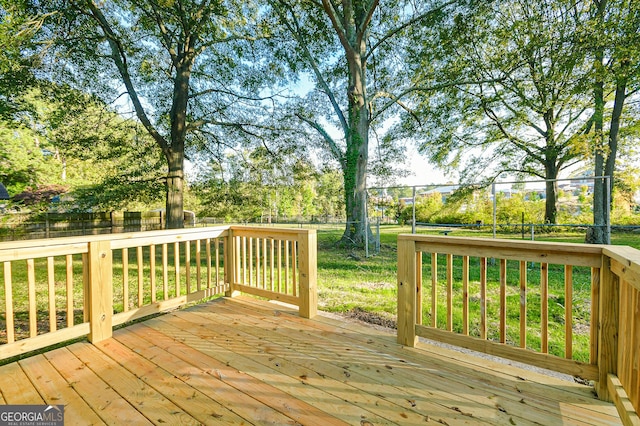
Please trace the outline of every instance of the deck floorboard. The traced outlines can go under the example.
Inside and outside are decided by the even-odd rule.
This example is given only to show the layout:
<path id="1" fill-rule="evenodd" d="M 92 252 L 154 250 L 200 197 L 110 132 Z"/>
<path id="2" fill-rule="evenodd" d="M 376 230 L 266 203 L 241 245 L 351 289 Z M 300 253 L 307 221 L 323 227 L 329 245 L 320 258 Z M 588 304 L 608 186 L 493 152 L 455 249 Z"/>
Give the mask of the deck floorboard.
<path id="1" fill-rule="evenodd" d="M 117 330 L 112 338 L 94 345 L 80 342 L 0 367 L 0 404 L 64 404 L 66 424 L 158 425 L 219 424 L 294 425 L 394 425 L 428 424 L 461 425 L 465 424 L 518 425 L 621 425 L 614 405 L 596 400 L 590 387 L 520 367 L 448 348 L 422 343 L 415 348 L 407 348 L 397 344 L 393 332 L 352 321 L 321 315 L 311 320 L 301 318 L 288 307 L 245 297 L 221 299 L 177 311 Z"/>

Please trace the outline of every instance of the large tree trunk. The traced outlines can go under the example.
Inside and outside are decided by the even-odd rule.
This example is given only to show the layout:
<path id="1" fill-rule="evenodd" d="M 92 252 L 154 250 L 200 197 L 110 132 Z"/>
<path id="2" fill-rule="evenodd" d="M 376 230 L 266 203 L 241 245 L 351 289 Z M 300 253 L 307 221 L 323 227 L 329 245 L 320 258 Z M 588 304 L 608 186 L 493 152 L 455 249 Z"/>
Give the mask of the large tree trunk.
<path id="1" fill-rule="evenodd" d="M 346 136 L 347 144 L 345 166 L 343 170 L 344 176 L 345 197 L 347 222 L 342 239 L 345 242 L 361 246 L 365 241 L 367 235 L 372 236 L 367 220 L 366 182 L 368 162 L 369 113 L 366 104 L 365 68 L 360 54 L 351 51 L 346 54 L 349 66 L 349 88 L 347 93 L 349 102 L 348 119 L 349 132 Z"/>
<path id="2" fill-rule="evenodd" d="M 548 162 L 545 168 L 546 169 L 545 178 L 546 176 L 545 188 L 546 192 L 545 207 L 545 223 L 554 224 L 557 222 L 557 181 L 556 181 L 558 173 L 556 163 L 555 165 L 555 160 L 547 160 Z"/>
<path id="3" fill-rule="evenodd" d="M 169 170 L 166 181 L 166 229 L 184 228 L 183 192 L 184 180 L 184 157 L 183 152 L 172 152 L 167 155 L 167 161 L 169 166 Z"/>

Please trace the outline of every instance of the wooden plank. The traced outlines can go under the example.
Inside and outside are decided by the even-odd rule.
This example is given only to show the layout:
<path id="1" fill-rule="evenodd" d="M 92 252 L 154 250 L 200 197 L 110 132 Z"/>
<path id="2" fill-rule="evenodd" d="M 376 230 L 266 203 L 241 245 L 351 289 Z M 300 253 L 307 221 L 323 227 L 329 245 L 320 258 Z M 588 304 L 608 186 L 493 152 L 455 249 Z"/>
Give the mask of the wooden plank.
<path id="1" fill-rule="evenodd" d="M 32 382 L 42 396 L 45 403 L 53 405 L 60 404 L 64 404 L 65 418 L 65 425 L 72 425 L 105 424 L 100 418 L 68 384 L 64 379 L 46 360 L 43 355 L 38 355 L 19 361 L 20 366 Z"/>
<path id="2" fill-rule="evenodd" d="M 289 294 L 290 273 L 290 265 L 289 248 L 290 244 L 289 241 L 285 241 L 285 248 L 284 246 L 285 254 L 285 277 L 284 288 L 285 286 L 284 292 L 285 294 Z"/>
<path id="3" fill-rule="evenodd" d="M 572 265 L 565 265 L 565 277 L 564 281 L 565 289 L 565 358 L 569 359 L 573 359 L 573 272 Z"/>
<path id="4" fill-rule="evenodd" d="M 124 424 L 143 425 L 152 423 L 139 412 L 128 402 L 76 357 L 66 347 L 43 354 L 49 363 L 55 368 L 66 381 L 68 386 L 77 392 L 105 423 L 115 425 Z M 82 345 L 81 342 L 74 345 Z"/>
<path id="5" fill-rule="evenodd" d="M 611 396 L 621 418 L 623 425 L 628 426 L 640 426 L 640 418 L 634 408 L 634 407 L 620 381 L 615 375 L 609 374 L 607 377 L 607 381 L 608 391 Z"/>
<path id="6" fill-rule="evenodd" d="M 177 424 L 200 424 L 197 420 L 174 404 L 163 395 L 150 386 L 140 380 L 134 375 L 121 366 L 118 362 L 109 357 L 94 346 L 90 345 L 74 346 L 69 347 L 70 351 L 81 361 L 91 369 L 98 377 L 112 388 L 125 400 L 134 402 L 139 412 L 156 425 Z"/>
<path id="7" fill-rule="evenodd" d="M 291 396 L 275 387 L 269 385 L 216 359 L 206 355 L 207 350 L 199 345 L 197 351 L 173 339 L 164 340 L 162 348 L 186 361 L 193 362 L 202 368 L 206 368 L 210 374 L 241 392 L 246 393 L 262 403 L 277 410 L 293 420 L 303 424 L 342 425 L 347 424 L 330 414 L 322 411 L 310 404 Z M 151 339 L 155 342 L 162 342 L 163 338 L 161 333 L 154 333 Z"/>
<path id="8" fill-rule="evenodd" d="M 208 364 L 201 364 L 197 361 L 203 358 L 200 354 L 191 352 L 194 356 L 177 357 L 174 353 L 189 353 L 189 348 L 183 347 L 183 351 L 175 347 L 182 344 L 151 328 L 140 325 L 137 325 L 125 331 L 117 333 L 116 338 L 119 342 L 150 360 L 157 366 L 190 386 L 202 392 L 202 396 L 208 398 L 210 404 L 218 411 L 228 410 L 249 421 L 262 424 L 285 424 L 291 422 L 291 419 L 255 399 L 251 396 L 238 390 L 211 374 L 206 373 L 212 369 Z M 173 347 L 173 354 L 161 347 Z"/>
<path id="9" fill-rule="evenodd" d="M 268 290 L 268 282 L 267 278 L 268 274 L 268 260 L 267 239 L 263 237 L 262 242 L 262 253 L 263 257 L 262 262 L 262 289 L 267 290 Z"/>
<path id="10" fill-rule="evenodd" d="M 287 316 L 287 323 L 280 321 L 286 308 L 277 308 L 276 317 L 268 306 L 262 309 L 263 303 L 243 298 L 239 300 L 234 299 L 232 306 L 226 307 L 228 319 L 220 318 L 222 313 L 216 306 L 215 313 L 210 314 L 206 319 L 233 322 L 231 318 L 260 315 L 259 322 L 270 321 L 263 326 L 270 331 L 277 323 L 277 329 L 285 336 L 299 336 L 299 341 L 309 340 L 298 328 L 315 328 L 314 332 L 326 339 L 326 343 L 319 343 L 318 347 L 337 348 L 339 353 L 345 353 L 340 344 L 349 345 L 348 354 L 358 355 L 353 346 L 357 344 L 385 353 L 382 359 L 373 354 L 359 355 L 361 359 L 379 359 L 386 363 L 390 355 L 398 357 L 401 365 L 406 365 L 410 378 L 405 386 L 413 388 L 419 385 L 414 380 L 423 380 L 423 374 L 418 372 L 413 363 L 424 366 L 438 373 L 437 379 L 424 378 L 428 389 L 440 384 L 446 390 L 451 382 L 458 382 L 473 386 L 474 391 L 461 393 L 467 397 L 492 395 L 488 400 L 493 408 L 497 403 L 511 413 L 546 424 L 567 423 L 609 424 L 614 423 L 615 410 L 613 406 L 593 399 L 590 388 L 582 385 L 514 367 L 483 358 L 479 358 L 440 346 L 432 348 L 425 359 L 425 352 L 430 346 L 421 344 L 417 350 L 394 346 L 391 342 L 394 337 L 390 334 L 387 341 L 379 341 L 371 335 L 382 335 L 386 331 L 319 316 L 312 322 L 307 322 L 295 316 Z M 544 412 L 540 415 L 538 408 L 554 415 L 556 420 L 544 421 Z M 251 305 L 246 311 L 240 306 L 246 302 Z M 295 322 L 294 328 L 285 327 L 290 322 Z M 251 323 L 248 331 L 259 325 Z M 325 327 L 321 322 L 337 325 Z M 376 365 L 367 363 L 370 370 Z M 289 342 L 286 347 L 295 348 Z M 198 312 L 205 309 L 197 306 Z M 491 389 L 484 389 L 489 384 Z"/>
<path id="11" fill-rule="evenodd" d="M 520 348 L 527 348 L 527 261 L 520 261 L 520 276 L 519 280 L 520 284 Z"/>
<path id="12" fill-rule="evenodd" d="M 217 349 L 193 342 L 195 346 L 207 353 L 211 351 L 215 353 L 215 358 L 233 365 L 242 354 L 247 353 L 247 348 L 265 346 L 259 342 L 268 340 L 266 356 L 253 355 L 252 359 L 260 358 L 271 369 L 275 368 L 277 377 L 287 373 L 287 368 L 297 368 L 292 365 L 296 363 L 304 383 L 328 391 L 340 400 L 353 401 L 363 409 L 398 424 L 412 424 L 426 422 L 429 416 L 435 419 L 446 419 L 452 424 L 467 423 L 468 417 L 423 398 L 419 390 L 409 392 L 371 379 L 357 371 L 357 366 L 352 363 L 352 355 L 344 351 L 337 355 L 330 350 L 324 351 L 317 347 L 306 350 L 296 343 L 293 356 L 286 357 L 293 349 L 287 349 L 277 340 L 284 333 L 294 333 L 290 328 L 281 332 L 271 333 L 256 325 L 257 320 L 239 330 L 235 327 L 227 327 L 228 319 L 217 320 L 218 316 L 199 313 L 181 312 L 178 317 L 191 321 L 180 327 L 184 330 L 196 330 L 203 343 L 213 340 L 215 335 L 222 333 L 222 342 L 238 342 L 233 350 L 238 352 L 226 358 Z M 341 416 L 342 412 L 324 410 L 332 415 Z M 255 368 L 243 368 L 243 371 L 260 372 Z M 388 371 L 383 367 L 381 372 L 379 367 L 376 374 L 384 374 Z M 331 399 L 326 397 L 317 402 L 323 405 L 322 401 Z M 185 334 L 179 334 L 175 337 L 184 338 Z M 352 425 L 360 422 L 351 420 Z M 270 371 L 269 376 L 273 377 L 274 373 Z M 324 424 L 317 421 L 311 424 Z M 303 386 L 303 391 L 310 386 Z M 289 339 L 285 335 L 284 342 Z M 313 405 L 318 404 L 313 399 Z M 193 338 L 186 338 L 191 342 Z"/>
<path id="13" fill-rule="evenodd" d="M 274 286 L 275 270 L 275 254 L 274 239 L 270 240 L 270 252 L 269 261 L 270 259 L 269 290 L 271 291 L 275 291 L 277 292 L 275 284 Z M 314 262 L 313 266 L 317 265 Z"/>
<path id="14" fill-rule="evenodd" d="M 549 297 L 548 292 L 548 263 L 541 263 L 540 280 L 540 296 L 541 306 L 540 310 L 541 314 L 541 352 L 546 354 L 548 351 L 548 301 Z"/>
<path id="15" fill-rule="evenodd" d="M 15 341 L 15 330 L 14 319 L 13 298 L 12 271 L 10 262 L 4 262 L 3 265 L 5 297 L 5 317 L 7 333 L 7 343 L 11 343 Z"/>
<path id="16" fill-rule="evenodd" d="M 70 244 L 58 244 L 50 245 L 51 240 L 41 239 L 36 240 L 31 240 L 29 244 L 36 244 L 38 247 L 23 247 L 23 242 L 15 241 L 0 243 L 0 262 L 4 262 L 24 260 L 54 256 L 63 256 L 69 254 L 76 254 L 87 253 L 87 242 Z"/>
<path id="17" fill-rule="evenodd" d="M 243 372 L 298 399 L 311 403 L 317 408 L 352 424 L 365 424 L 386 425 L 397 424 L 374 414 L 366 409 L 366 405 L 382 398 L 368 398 L 341 381 L 337 381 L 317 372 L 317 367 L 300 365 L 291 362 L 275 354 L 260 350 L 250 350 L 261 346 L 248 344 L 236 337 L 229 340 L 219 340 L 226 334 L 218 334 L 217 330 L 208 330 L 180 317 L 175 316 L 171 318 L 158 318 L 145 324 L 152 329 L 136 325 L 133 330 L 136 334 L 153 342 L 175 356 L 199 368 L 210 363 L 207 358 L 211 357 L 227 366 Z M 219 399 L 232 409 L 234 404 L 243 402 L 245 391 L 225 397 L 223 394 Z M 260 403 L 253 418 L 259 420 L 260 414 L 271 407 Z M 246 403 L 248 408 L 254 407 L 258 401 L 253 398 Z M 233 345 L 225 345 L 222 341 L 233 342 Z M 186 343 L 188 347 L 182 346 L 175 341 Z M 228 330 L 227 325 L 222 325 L 221 330 Z M 207 379 L 207 375 L 199 375 L 199 378 Z M 217 386 L 227 385 L 222 383 Z"/>
<path id="18" fill-rule="evenodd" d="M 232 424 L 241 425 L 247 421 L 204 394 L 197 388 L 192 386 L 187 382 L 167 371 L 166 368 L 173 369 L 173 365 L 182 361 L 171 360 L 168 356 L 163 359 L 169 364 L 158 365 L 144 358 L 145 354 L 151 356 L 158 355 L 157 351 L 147 350 L 144 345 L 136 346 L 136 352 L 114 339 L 98 343 L 97 347 L 137 378 L 139 382 L 144 383 L 155 390 L 181 410 L 203 424 L 215 425 L 220 424 Z M 202 370 L 199 374 L 207 374 Z"/>
<path id="19" fill-rule="evenodd" d="M 0 391 L 6 404 L 23 405 L 37 405 L 45 403 L 38 391 L 17 363 L 12 363 L 0 367 Z"/>
<path id="20" fill-rule="evenodd" d="M 278 240 L 277 243 L 277 282 L 277 287 L 276 291 L 278 292 L 282 292 L 283 291 L 282 280 L 282 240 Z"/>
<path id="21" fill-rule="evenodd" d="M 33 339 L 37 334 L 37 314 L 36 293 L 35 272 L 35 268 L 34 259 L 27 259 L 26 263 L 27 265 L 27 274 L 28 296 L 29 327 L 29 334 Z"/>
<path id="22" fill-rule="evenodd" d="M 512 417 L 522 415 L 503 409 L 503 399 L 492 396 L 490 404 L 475 384 L 467 380 L 455 381 L 441 375 L 439 370 L 432 369 L 428 362 L 417 364 L 407 358 L 407 350 L 399 350 L 402 354 L 398 359 L 385 350 L 385 356 L 379 356 L 372 348 L 373 341 L 370 335 L 362 334 L 362 342 L 353 341 L 346 330 L 310 330 L 316 323 L 307 327 L 298 321 L 290 326 L 273 316 L 255 318 L 242 308 L 238 311 L 236 306 L 228 306 L 224 312 L 218 309 L 213 313 L 207 313 L 202 309 L 197 309 L 197 317 L 189 317 L 194 323 L 189 329 L 215 330 L 226 334 L 223 327 L 239 315 L 245 316 L 250 323 L 242 327 L 229 328 L 229 339 L 244 339 L 249 347 L 254 344 L 247 336 L 255 336 L 257 342 L 267 341 L 266 345 L 273 356 L 285 356 L 293 350 L 296 352 L 295 363 L 311 357 L 310 365 L 325 375 L 357 387 L 359 392 L 369 392 L 382 396 L 401 407 L 406 405 L 407 400 L 415 402 L 415 412 L 429 412 L 432 420 L 440 408 L 432 403 L 442 404 L 455 415 L 455 409 L 464 406 L 464 415 L 468 416 L 465 422 L 500 424 L 527 424 L 529 420 Z M 516 394 L 516 398 L 505 406 L 522 411 L 521 395 Z M 553 423 L 545 420 L 543 413 L 531 417 L 544 424 Z M 443 417 L 448 422 L 457 422 L 459 417 Z M 209 325 L 201 320 L 203 316 L 214 324 Z M 410 396 L 403 396 L 405 389 L 410 389 Z M 278 350 L 275 344 L 287 349 Z M 367 359 L 366 365 L 362 364 L 361 359 Z M 278 327 L 271 332 L 275 323 Z M 182 318 L 188 313 L 181 313 Z"/>
<path id="23" fill-rule="evenodd" d="M 54 258 L 50 256 L 47 259 L 47 273 L 48 295 L 48 305 L 49 327 L 49 332 L 56 331 L 57 327 L 56 297 L 55 284 Z"/>

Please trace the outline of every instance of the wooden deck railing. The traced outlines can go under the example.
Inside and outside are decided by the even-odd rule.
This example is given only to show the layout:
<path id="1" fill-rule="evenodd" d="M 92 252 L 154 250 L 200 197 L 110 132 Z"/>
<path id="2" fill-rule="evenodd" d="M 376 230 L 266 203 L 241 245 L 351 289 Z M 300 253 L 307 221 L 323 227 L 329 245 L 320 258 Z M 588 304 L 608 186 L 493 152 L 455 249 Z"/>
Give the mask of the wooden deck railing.
<path id="1" fill-rule="evenodd" d="M 422 236 L 413 234 L 398 236 L 398 343 L 414 347 L 419 336 L 596 381 L 596 390 L 600 398 L 615 401 L 623 418 L 638 420 L 636 413 L 640 405 L 640 251 L 627 247 L 605 246 L 454 237 Z M 574 288 L 587 288 L 588 300 L 577 300 L 574 296 Z"/>
<path id="2" fill-rule="evenodd" d="M 83 336 L 95 342 L 110 337 L 114 326 L 219 294 L 231 295 L 242 292 L 284 301 L 299 306 L 301 316 L 312 317 L 316 312 L 316 238 L 314 230 L 265 229 L 246 227 L 223 226 L 215 227 L 0 243 L 0 292 L 0 345 L 0 360 Z"/>

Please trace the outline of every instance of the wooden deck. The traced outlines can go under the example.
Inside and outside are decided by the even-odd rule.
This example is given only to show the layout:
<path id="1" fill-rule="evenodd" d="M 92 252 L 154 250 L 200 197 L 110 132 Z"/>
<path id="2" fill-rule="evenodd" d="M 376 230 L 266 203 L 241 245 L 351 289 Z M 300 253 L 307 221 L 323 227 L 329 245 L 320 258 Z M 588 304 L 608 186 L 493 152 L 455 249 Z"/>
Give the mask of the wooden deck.
<path id="1" fill-rule="evenodd" d="M 510 425 L 533 424 L 620 424 L 615 406 L 595 399 L 592 388 L 519 368 L 424 344 L 412 349 L 398 345 L 394 333 L 320 315 L 312 320 L 302 319 L 286 307 L 242 297 L 231 299 L 221 299 L 168 314 L 115 331 L 114 337 L 97 344 L 78 343 L 0 367 L 0 404 L 65 404 L 66 425 L 113 424 L 117 425 L 258 424 L 292 425 L 475 424 Z"/>

